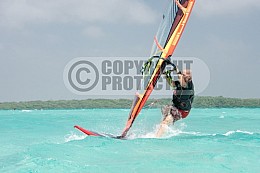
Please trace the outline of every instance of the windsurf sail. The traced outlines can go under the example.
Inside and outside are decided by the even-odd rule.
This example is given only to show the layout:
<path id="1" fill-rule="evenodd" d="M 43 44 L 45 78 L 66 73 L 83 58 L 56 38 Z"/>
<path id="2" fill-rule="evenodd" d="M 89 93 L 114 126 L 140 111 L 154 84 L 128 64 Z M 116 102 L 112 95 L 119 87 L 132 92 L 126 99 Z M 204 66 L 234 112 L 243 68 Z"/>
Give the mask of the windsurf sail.
<path id="1" fill-rule="evenodd" d="M 134 121 L 141 111 L 152 92 L 155 87 L 157 82 L 160 77 L 161 73 L 165 67 L 164 60 L 165 60 L 172 55 L 183 32 L 195 2 L 195 0 L 171 0 L 167 10 L 164 15 L 158 31 L 154 39 L 154 43 L 151 55 L 153 56 L 149 60 L 153 60 L 153 57 L 157 57 L 157 62 L 144 91 L 143 94 L 136 93 L 136 95 L 133 101 L 132 105 L 126 125 L 122 133 L 121 137 L 124 138 L 131 127 Z"/>

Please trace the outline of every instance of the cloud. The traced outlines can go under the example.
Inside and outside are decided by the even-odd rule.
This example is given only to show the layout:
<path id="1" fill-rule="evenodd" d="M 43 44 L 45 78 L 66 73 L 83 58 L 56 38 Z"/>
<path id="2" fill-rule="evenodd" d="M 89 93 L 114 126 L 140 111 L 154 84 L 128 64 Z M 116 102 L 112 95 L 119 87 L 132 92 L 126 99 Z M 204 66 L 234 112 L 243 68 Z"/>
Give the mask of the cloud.
<path id="1" fill-rule="evenodd" d="M 87 27 L 83 32 L 83 35 L 87 36 L 89 38 L 97 39 L 99 38 L 103 38 L 101 37 L 105 36 L 105 34 L 103 30 L 102 29 L 102 28 L 95 26 L 91 26 Z"/>
<path id="2" fill-rule="evenodd" d="M 138 0 L 73 0 L 75 1 L 67 0 L 37 0 L 39 1 L 31 0 L 1 0 L 0 5 L 0 26 L 13 27 L 22 27 L 27 24 L 41 24 L 53 22 L 58 23 L 78 23 L 80 24 L 86 22 L 110 22 L 118 23 L 122 21 L 126 21 L 131 23 L 144 24 L 149 24 L 155 22 L 155 14 L 152 9 L 148 6 L 142 1 Z"/>
<path id="3" fill-rule="evenodd" d="M 3 51 L 4 50 L 4 46 L 1 42 L 0 44 L 0 51 Z"/>
<path id="4" fill-rule="evenodd" d="M 195 13 L 199 16 L 204 16 L 206 17 L 214 15 L 241 15 L 241 14 L 246 12 L 246 10 L 250 10 L 251 11 L 256 10 L 260 10 L 260 5 L 259 0 L 207 0 L 205 1 L 201 0 L 197 0 L 195 6 Z"/>

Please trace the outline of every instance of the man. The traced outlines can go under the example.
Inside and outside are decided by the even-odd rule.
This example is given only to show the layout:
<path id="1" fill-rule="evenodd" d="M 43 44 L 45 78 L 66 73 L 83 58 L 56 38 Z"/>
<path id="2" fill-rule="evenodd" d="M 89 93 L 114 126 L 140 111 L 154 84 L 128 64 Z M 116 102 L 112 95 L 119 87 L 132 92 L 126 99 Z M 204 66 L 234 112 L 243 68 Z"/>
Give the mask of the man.
<path id="1" fill-rule="evenodd" d="M 186 69 L 182 73 L 178 71 L 175 65 L 173 64 L 168 60 L 166 62 L 167 64 L 171 64 L 174 68 L 178 75 L 178 81 L 173 81 L 170 75 L 170 71 L 167 71 L 163 73 L 166 77 L 166 79 L 170 86 L 174 87 L 172 105 L 169 105 L 163 106 L 162 111 L 163 119 L 160 125 L 160 127 L 157 133 L 156 132 L 156 137 L 161 137 L 164 133 L 168 125 L 173 124 L 177 121 L 183 118 L 186 118 L 191 110 L 192 104 L 194 97 L 194 88 L 192 80 L 192 76 L 191 71 Z"/>

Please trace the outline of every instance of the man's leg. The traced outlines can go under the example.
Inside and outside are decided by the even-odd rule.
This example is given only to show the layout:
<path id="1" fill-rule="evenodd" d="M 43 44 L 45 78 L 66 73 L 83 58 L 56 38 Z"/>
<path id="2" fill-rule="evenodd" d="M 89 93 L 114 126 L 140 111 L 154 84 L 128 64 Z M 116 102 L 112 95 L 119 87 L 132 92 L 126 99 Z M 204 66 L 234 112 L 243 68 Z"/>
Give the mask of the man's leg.
<path id="1" fill-rule="evenodd" d="M 169 125 L 173 123 L 174 119 L 171 113 L 172 107 L 173 106 L 167 105 L 165 106 L 163 106 L 161 110 L 162 112 L 163 119 L 160 125 L 159 129 L 156 134 L 156 137 L 161 137 L 164 133 L 166 129 Z"/>
<path id="2" fill-rule="evenodd" d="M 166 129 L 167 129 L 168 126 L 173 124 L 177 121 L 181 119 L 181 114 L 176 107 L 169 105 L 165 105 L 167 106 L 163 106 L 161 112 L 162 110 L 163 119 L 160 125 L 159 129 L 156 134 L 156 137 L 160 137 L 164 134 Z"/>

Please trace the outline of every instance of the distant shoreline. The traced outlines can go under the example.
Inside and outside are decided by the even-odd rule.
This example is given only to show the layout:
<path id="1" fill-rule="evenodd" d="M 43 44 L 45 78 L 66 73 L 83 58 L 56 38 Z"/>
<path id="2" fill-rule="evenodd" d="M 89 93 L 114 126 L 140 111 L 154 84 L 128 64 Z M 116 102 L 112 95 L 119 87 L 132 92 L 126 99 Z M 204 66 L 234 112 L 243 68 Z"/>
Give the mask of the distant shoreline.
<path id="1" fill-rule="evenodd" d="M 132 103 L 132 99 L 88 99 L 86 100 L 70 100 L 48 101 L 39 101 L 17 102 L 6 102 L 0 103 L 0 110 L 15 110 L 38 109 L 80 109 L 103 108 L 130 108 Z M 217 97 L 205 96 L 196 96 L 193 104 L 193 108 L 235 108 L 239 107 L 248 108 L 260 108 L 260 99 L 248 99 L 230 98 L 226 98 L 221 96 Z M 162 105 L 171 104 L 171 99 L 149 99 L 147 102 L 145 107 L 158 108 L 162 106 Z M 154 106 L 150 106 L 152 102 Z"/>

